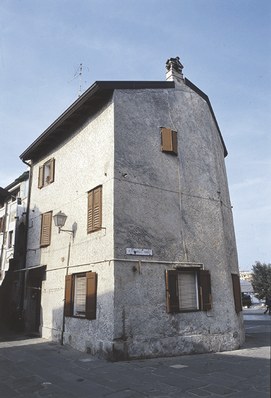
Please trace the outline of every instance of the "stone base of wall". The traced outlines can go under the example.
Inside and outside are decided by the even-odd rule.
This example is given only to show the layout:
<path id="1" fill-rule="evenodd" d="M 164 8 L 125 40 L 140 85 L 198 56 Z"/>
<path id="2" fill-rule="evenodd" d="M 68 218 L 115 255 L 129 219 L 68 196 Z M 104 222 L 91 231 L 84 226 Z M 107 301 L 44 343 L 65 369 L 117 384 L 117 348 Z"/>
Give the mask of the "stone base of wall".
<path id="1" fill-rule="evenodd" d="M 111 361 L 121 361 L 125 360 L 162 357 L 166 357 L 213 352 L 229 351 L 239 349 L 244 342 L 244 334 L 236 331 L 232 333 L 218 334 L 213 334 L 182 336 L 174 336 L 161 339 L 151 339 L 127 341 L 118 340 L 113 342 L 107 341 L 98 341 L 89 337 L 87 339 L 79 335 L 74 336 L 65 331 L 63 337 L 64 345 L 68 345 L 80 351 L 88 353 L 96 357 L 105 359 Z M 42 337 L 55 341 L 60 342 L 61 338 L 61 333 L 47 328 L 42 328 Z"/>

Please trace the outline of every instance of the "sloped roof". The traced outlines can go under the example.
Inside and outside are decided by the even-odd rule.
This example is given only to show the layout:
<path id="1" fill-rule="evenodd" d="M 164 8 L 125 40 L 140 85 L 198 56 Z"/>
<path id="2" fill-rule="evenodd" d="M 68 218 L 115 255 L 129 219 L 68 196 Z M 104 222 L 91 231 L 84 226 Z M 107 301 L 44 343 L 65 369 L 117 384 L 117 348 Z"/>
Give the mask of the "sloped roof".
<path id="1" fill-rule="evenodd" d="M 86 120 L 90 115 L 90 113 L 99 110 L 112 96 L 114 90 L 119 89 L 174 89 L 175 85 L 174 81 L 97 81 L 91 86 L 44 131 L 20 156 L 23 161 L 32 160 L 36 160 L 51 149 L 62 142 L 72 134 L 77 126 Z M 224 148 L 224 155 L 227 156 L 227 151 L 217 122 L 208 97 L 191 82 L 187 79 L 184 79 L 185 84 L 202 97 L 207 102 L 216 125 Z"/>

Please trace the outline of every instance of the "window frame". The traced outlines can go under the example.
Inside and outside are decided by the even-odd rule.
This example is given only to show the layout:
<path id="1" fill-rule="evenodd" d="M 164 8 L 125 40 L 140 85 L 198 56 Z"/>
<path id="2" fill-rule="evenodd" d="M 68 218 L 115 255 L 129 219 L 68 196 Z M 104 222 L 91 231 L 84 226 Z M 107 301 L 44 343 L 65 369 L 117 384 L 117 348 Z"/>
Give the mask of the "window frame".
<path id="1" fill-rule="evenodd" d="M 209 311 L 212 307 L 211 283 L 210 272 L 201 268 L 191 267 L 181 267 L 174 269 L 170 270 L 166 270 L 165 274 L 166 282 L 166 305 L 167 313 L 181 313 L 188 312 Z M 184 272 L 191 273 L 191 272 L 195 273 L 195 286 L 197 293 L 196 302 L 197 300 L 197 308 L 189 309 L 182 308 L 180 303 L 179 294 L 179 276 Z"/>
<path id="2" fill-rule="evenodd" d="M 64 311 L 65 317 L 70 317 L 80 319 L 85 319 L 92 320 L 96 319 L 97 301 L 97 272 L 87 271 L 89 272 L 83 272 L 66 275 L 65 280 L 65 296 Z M 86 292 L 85 311 L 85 315 L 81 315 L 75 314 L 75 310 L 74 306 L 75 300 L 75 291 L 76 279 L 83 276 L 87 277 L 86 278 Z"/>
<path id="3" fill-rule="evenodd" d="M 55 172 L 55 160 L 56 159 L 52 158 L 48 160 L 39 167 L 38 174 L 38 188 L 41 189 L 44 187 L 49 185 L 54 182 Z"/>

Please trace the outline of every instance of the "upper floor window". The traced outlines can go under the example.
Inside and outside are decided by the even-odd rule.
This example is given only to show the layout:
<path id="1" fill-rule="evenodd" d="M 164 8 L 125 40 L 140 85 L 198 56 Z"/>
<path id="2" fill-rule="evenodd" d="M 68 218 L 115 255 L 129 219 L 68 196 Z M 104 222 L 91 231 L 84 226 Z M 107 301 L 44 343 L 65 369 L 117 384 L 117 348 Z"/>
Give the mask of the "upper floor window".
<path id="1" fill-rule="evenodd" d="M 172 130 L 169 128 L 167 128 L 161 127 L 161 148 L 162 152 L 166 152 L 171 153 L 176 155 L 178 154 L 177 141 L 177 132 Z"/>
<path id="2" fill-rule="evenodd" d="M 102 186 L 99 186 L 94 189 L 88 192 L 88 209 L 87 228 L 87 232 L 90 233 L 98 230 L 102 228 Z"/>
<path id="3" fill-rule="evenodd" d="M 209 271 L 195 268 L 181 268 L 179 269 L 166 271 L 166 285 L 167 307 L 167 312 L 171 313 L 178 312 L 199 311 L 197 310 L 206 311 L 211 309 L 211 283 Z"/>
<path id="4" fill-rule="evenodd" d="M 0 233 L 4 232 L 4 216 L 2 217 L 0 217 Z"/>
<path id="5" fill-rule="evenodd" d="M 47 212 L 41 215 L 41 224 L 40 243 L 40 247 L 45 247 L 50 245 L 51 239 L 51 235 L 52 215 L 52 211 L 48 212 Z"/>
<path id="6" fill-rule="evenodd" d="M 8 234 L 8 248 L 12 248 L 13 242 L 13 231 L 9 231 Z"/>
<path id="7" fill-rule="evenodd" d="M 40 189 L 47 185 L 51 184 L 54 180 L 55 160 L 56 159 L 52 158 L 39 167 L 38 184 L 38 188 L 40 188 Z"/>

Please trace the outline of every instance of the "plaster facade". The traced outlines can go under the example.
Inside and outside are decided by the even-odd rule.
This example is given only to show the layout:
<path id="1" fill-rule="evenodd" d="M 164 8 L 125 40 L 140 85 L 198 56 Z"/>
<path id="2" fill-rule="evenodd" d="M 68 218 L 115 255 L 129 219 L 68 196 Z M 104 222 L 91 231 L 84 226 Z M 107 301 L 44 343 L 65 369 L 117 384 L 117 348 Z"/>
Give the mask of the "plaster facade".
<path id="1" fill-rule="evenodd" d="M 239 274 L 231 208 L 224 160 L 225 148 L 209 105 L 206 100 L 180 79 L 172 88 L 114 88 L 111 96 L 103 107 L 93 113 L 65 140 L 48 151 L 46 155 L 32 161 L 32 187 L 30 203 L 27 268 L 44 267 L 41 289 L 40 331 L 43 337 L 69 344 L 78 349 L 113 360 L 146 357 L 165 356 L 236 349 L 245 340 L 241 313 L 236 313 L 231 274 Z M 212 308 L 206 311 L 167 313 L 165 271 L 183 267 L 208 270 L 211 278 Z M 98 276 L 96 320 L 63 317 L 64 283 L 66 274 L 94 271 Z M 65 227 L 75 230 L 74 238 L 52 226 L 50 246 L 40 248 L 41 214 L 51 211 L 55 214 L 61 210 L 69 216 Z M 87 192 L 102 184 L 102 229 L 87 235 Z M 177 131 L 178 156 L 161 151 L 161 126 Z M 38 188 L 39 167 L 52 157 L 56 160 L 54 182 L 43 188 Z M 128 248 L 147 249 L 151 255 L 127 254 Z M 25 293 L 25 308 L 31 298 Z M 32 321 L 26 317 L 26 324 Z"/>

